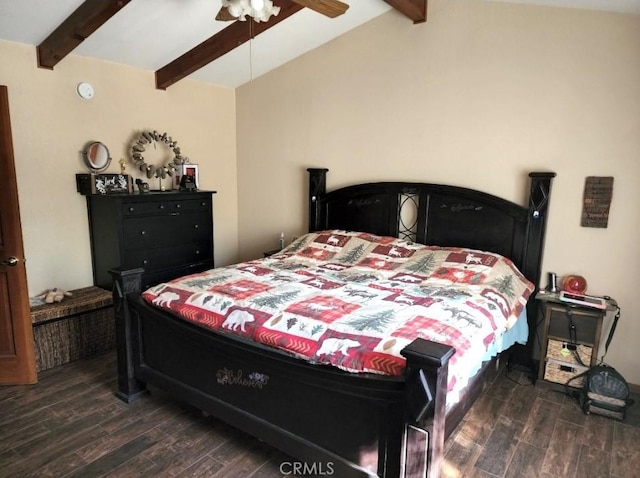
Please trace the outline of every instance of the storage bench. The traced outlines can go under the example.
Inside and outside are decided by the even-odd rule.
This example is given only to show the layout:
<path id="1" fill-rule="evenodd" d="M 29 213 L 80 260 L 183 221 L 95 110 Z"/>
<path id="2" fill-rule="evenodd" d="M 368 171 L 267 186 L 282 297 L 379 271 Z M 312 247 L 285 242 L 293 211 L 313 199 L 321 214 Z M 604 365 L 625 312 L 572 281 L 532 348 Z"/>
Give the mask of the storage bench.
<path id="1" fill-rule="evenodd" d="M 115 347 L 115 320 L 111 292 L 94 286 L 72 290 L 72 296 L 63 298 L 62 302 L 32 306 L 31 313 L 35 345 L 36 367 L 39 372 L 65 363 L 92 355 Z"/>

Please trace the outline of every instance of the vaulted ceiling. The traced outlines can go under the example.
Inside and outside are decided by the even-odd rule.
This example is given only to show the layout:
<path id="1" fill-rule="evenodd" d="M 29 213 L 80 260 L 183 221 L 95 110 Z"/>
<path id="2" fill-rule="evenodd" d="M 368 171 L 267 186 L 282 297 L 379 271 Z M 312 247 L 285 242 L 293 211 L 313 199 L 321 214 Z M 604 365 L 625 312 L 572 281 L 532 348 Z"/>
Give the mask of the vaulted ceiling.
<path id="1" fill-rule="evenodd" d="M 272 0 L 282 11 L 265 23 L 249 21 L 221 22 L 214 20 L 221 5 L 220 0 L 0 0 L 0 39 L 35 45 L 34 54 L 40 67 L 54 69 L 70 53 L 133 66 L 155 71 L 156 87 L 164 90 L 186 76 L 224 86 L 236 87 L 390 10 L 407 20 L 408 25 L 425 22 L 427 18 L 427 0 L 342 0 L 350 5 L 346 13 L 335 18 L 329 18 L 290 0 Z M 640 13 L 640 0 L 492 0 L 559 6 L 611 10 L 626 13 Z"/>
<path id="2" fill-rule="evenodd" d="M 258 66 L 260 55 L 282 56 L 281 64 L 289 60 L 277 50 L 294 50 L 293 57 L 298 56 L 291 44 L 300 43 L 300 32 L 311 29 L 317 38 L 328 37 L 316 46 L 393 8 L 410 22 L 419 23 L 426 21 L 427 0 L 352 0 L 348 12 L 336 18 L 328 18 L 291 0 L 273 0 L 274 5 L 280 7 L 280 13 L 266 22 L 245 21 L 219 22 L 214 19 L 221 5 L 219 0 L 60 0 L 44 3 L 40 0 L 20 0 L 20 2 L 40 3 L 41 11 L 34 7 L 30 11 L 35 21 L 31 28 L 37 29 L 38 18 L 59 17 L 58 23 L 54 26 L 48 21 L 50 31 L 36 46 L 38 67 L 53 69 L 70 53 L 82 53 L 84 46 L 99 53 L 90 56 L 100 57 L 100 47 L 106 54 L 110 44 L 117 44 L 121 51 L 135 49 L 139 42 L 138 34 L 158 38 L 158 48 L 163 48 L 163 41 L 170 37 L 175 45 L 165 47 L 164 54 L 158 54 L 166 63 L 154 66 L 157 89 L 164 89 L 239 49 L 251 40 L 251 47 L 241 55 L 253 71 L 253 56 Z M 267 41 L 268 46 L 255 48 L 259 39 L 276 26 L 286 22 L 291 25 L 291 29 L 279 29 L 277 37 L 286 37 L 279 42 Z M 12 12 L 7 0 L 0 2 L 0 16 L 8 20 Z M 225 81 L 223 73 L 221 81 L 212 81 L 234 87 L 244 81 L 234 80 Z M 314 41 L 306 41 L 303 47 L 305 51 L 314 46 Z M 136 40 L 127 45 L 122 37 Z M 34 42 L 35 34 L 30 37 L 29 42 Z M 194 30 L 200 31 L 197 36 L 192 34 Z M 137 62 L 124 60 L 124 64 Z M 304 27 L 310 20 L 312 26 Z M 109 59 L 107 53 L 103 59 Z"/>

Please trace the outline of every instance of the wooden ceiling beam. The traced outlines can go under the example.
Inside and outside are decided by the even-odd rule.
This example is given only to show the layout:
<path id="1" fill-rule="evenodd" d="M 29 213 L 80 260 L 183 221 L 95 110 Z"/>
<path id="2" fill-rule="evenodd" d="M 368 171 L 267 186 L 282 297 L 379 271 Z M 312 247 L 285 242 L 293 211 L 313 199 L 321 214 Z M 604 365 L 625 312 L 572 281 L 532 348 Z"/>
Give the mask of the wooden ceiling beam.
<path id="1" fill-rule="evenodd" d="M 129 0 L 86 0 L 55 29 L 37 48 L 38 67 L 51 69 L 89 36 L 131 1 Z"/>
<path id="2" fill-rule="evenodd" d="M 156 88 L 163 90 L 232 50 L 279 23 L 300 10 L 304 7 L 288 0 L 274 0 L 273 4 L 281 8 L 279 14 L 270 18 L 268 22 L 257 23 L 252 20 L 234 22 L 208 39 L 155 72 Z"/>
<path id="3" fill-rule="evenodd" d="M 304 6 L 289 0 L 274 0 L 274 4 L 281 7 L 280 13 L 268 22 L 259 23 L 249 20 L 245 22 L 237 21 L 155 72 L 157 89 L 164 89 L 227 53 L 301 10 Z M 132 0 L 86 0 L 37 47 L 38 67 L 51 69 L 101 26 Z M 415 23 L 425 23 L 427 15 L 427 0 L 383 0 Z"/>
<path id="4" fill-rule="evenodd" d="M 345 13 L 349 9 L 349 5 L 339 0 L 294 0 L 295 2 L 326 16 L 330 18 L 335 18 Z"/>
<path id="5" fill-rule="evenodd" d="M 388 4 L 412 20 L 414 24 L 427 22 L 427 0 L 383 0 Z"/>

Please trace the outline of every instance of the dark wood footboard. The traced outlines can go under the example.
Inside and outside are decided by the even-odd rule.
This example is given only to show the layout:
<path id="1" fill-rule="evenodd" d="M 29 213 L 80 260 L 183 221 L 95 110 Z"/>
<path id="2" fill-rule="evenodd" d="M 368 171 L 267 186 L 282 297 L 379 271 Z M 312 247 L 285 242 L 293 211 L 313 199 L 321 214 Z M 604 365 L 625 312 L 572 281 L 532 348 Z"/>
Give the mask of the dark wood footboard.
<path id="1" fill-rule="evenodd" d="M 128 306 L 127 298 L 129 294 L 140 294 L 143 269 L 125 270 L 115 269 L 109 271 L 113 279 L 113 302 L 115 310 L 117 353 L 118 379 L 118 390 L 116 394 L 119 398 L 128 403 L 137 400 L 146 390 L 146 384 L 136 378 L 134 368 L 134 347 L 138 345 L 133 336 L 134 330 L 131 320 L 131 313 Z M 140 351 L 136 349 L 136 353 L 138 356 Z"/>
<path id="2" fill-rule="evenodd" d="M 149 306 L 142 300 L 138 291 L 140 270 L 128 271 L 113 270 L 118 342 L 118 397 L 127 402 L 140 397 L 148 384 L 158 387 L 291 455 L 316 471 L 332 469 L 334 476 L 347 477 L 381 476 L 386 477 L 438 477 L 445 435 L 445 401 L 448 360 L 455 351 L 451 347 L 418 338 L 402 351 L 407 361 L 406 378 L 366 374 L 352 374 L 329 367 L 313 365 L 266 347 L 192 324 Z"/>

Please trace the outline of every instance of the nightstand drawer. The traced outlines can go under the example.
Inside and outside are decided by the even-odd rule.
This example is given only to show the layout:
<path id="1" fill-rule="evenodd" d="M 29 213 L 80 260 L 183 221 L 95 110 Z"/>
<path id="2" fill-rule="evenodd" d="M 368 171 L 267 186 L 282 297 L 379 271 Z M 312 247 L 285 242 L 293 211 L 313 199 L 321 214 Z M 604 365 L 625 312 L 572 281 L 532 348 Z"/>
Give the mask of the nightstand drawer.
<path id="1" fill-rule="evenodd" d="M 550 312 L 550 319 L 548 332 L 548 336 L 567 340 L 574 339 L 579 343 L 586 344 L 593 344 L 596 336 L 600 313 L 593 314 L 595 315 L 585 314 L 580 311 L 569 310 L 562 308 L 553 308 Z M 575 325 L 575 337 L 572 337 L 570 330 L 570 324 Z"/>
<path id="2" fill-rule="evenodd" d="M 547 348 L 547 359 L 551 359 L 562 362 L 578 365 L 586 366 L 590 365 L 592 359 L 593 349 L 592 347 L 585 345 L 577 345 L 573 344 L 569 341 L 560 341 L 549 338 Z"/>
<path id="3" fill-rule="evenodd" d="M 585 372 L 589 368 L 578 365 L 572 363 L 564 362 L 552 359 L 548 359 L 545 369 L 544 380 L 564 385 L 572 378 Z M 579 388 L 583 386 L 585 378 L 581 377 L 570 382 L 570 386 Z"/>

